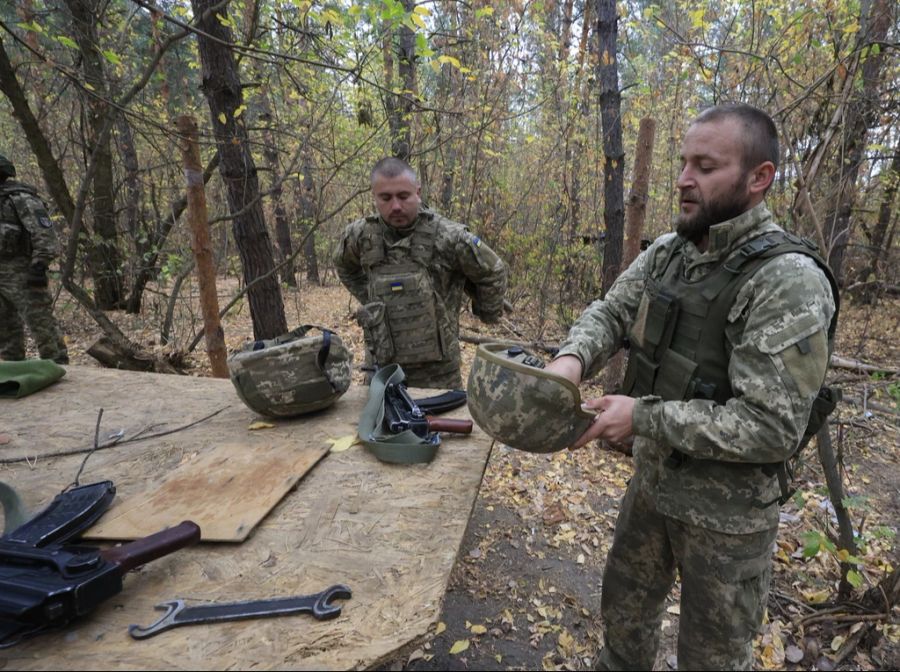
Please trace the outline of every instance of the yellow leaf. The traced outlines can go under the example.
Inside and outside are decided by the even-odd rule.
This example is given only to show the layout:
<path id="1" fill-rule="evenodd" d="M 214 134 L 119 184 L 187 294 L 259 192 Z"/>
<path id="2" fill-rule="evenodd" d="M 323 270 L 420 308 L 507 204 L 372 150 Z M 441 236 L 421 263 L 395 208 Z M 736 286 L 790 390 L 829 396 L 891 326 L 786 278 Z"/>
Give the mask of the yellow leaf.
<path id="1" fill-rule="evenodd" d="M 502 659 L 502 655 L 498 654 L 495 654 L 494 657 L 498 664 L 501 663 Z"/>
<path id="2" fill-rule="evenodd" d="M 427 16 L 431 14 L 430 10 L 426 6 L 419 5 L 414 8 L 413 11 L 416 14 Z"/>
<path id="3" fill-rule="evenodd" d="M 834 637 L 831 643 L 831 651 L 837 652 L 841 647 L 845 640 L 844 636 L 839 635 Z"/>
<path id="4" fill-rule="evenodd" d="M 425 22 L 422 18 L 419 13 L 413 13 L 410 17 L 413 22 L 419 27 L 424 30 L 426 30 L 427 26 Z"/>
<path id="5" fill-rule="evenodd" d="M 325 441 L 333 445 L 332 446 L 329 452 L 342 452 L 347 450 L 354 445 L 358 444 L 359 440 L 357 434 L 351 434 L 335 439 L 330 437 Z"/>
<path id="6" fill-rule="evenodd" d="M 226 114 L 225 116 L 224 112 L 218 115 L 218 120 L 224 125 L 227 121 Z"/>
<path id="7" fill-rule="evenodd" d="M 453 67 L 460 68 L 461 64 L 457 58 L 447 55 L 443 55 L 438 57 L 438 62 L 442 64 L 447 63 L 451 64 Z"/>
<path id="8" fill-rule="evenodd" d="M 445 631 L 447 626 L 443 621 L 437 623 L 434 634 L 438 635 Z"/>
<path id="9" fill-rule="evenodd" d="M 827 589 L 823 589 L 818 591 L 800 591 L 805 600 L 810 604 L 821 604 L 830 598 L 830 591 Z"/>
<path id="10" fill-rule="evenodd" d="M 90 84 L 91 83 L 85 82 L 83 84 L 84 88 L 85 88 L 91 91 L 95 91 L 95 87 Z"/>
<path id="11" fill-rule="evenodd" d="M 264 421 L 255 421 L 248 426 L 248 430 L 255 430 L 271 428 L 275 427 L 275 425 Z"/>
<path id="12" fill-rule="evenodd" d="M 478 624 L 470 626 L 470 631 L 474 634 L 479 635 L 487 633 L 487 629 L 484 625 Z"/>
<path id="13" fill-rule="evenodd" d="M 246 106 L 244 105 L 240 105 L 235 111 L 233 116 L 236 118 L 240 117 L 242 113 L 246 110 Z"/>
<path id="14" fill-rule="evenodd" d="M 467 650 L 469 647 L 469 639 L 463 640 L 457 640 L 453 645 L 449 651 L 450 655 L 455 655 Z"/>

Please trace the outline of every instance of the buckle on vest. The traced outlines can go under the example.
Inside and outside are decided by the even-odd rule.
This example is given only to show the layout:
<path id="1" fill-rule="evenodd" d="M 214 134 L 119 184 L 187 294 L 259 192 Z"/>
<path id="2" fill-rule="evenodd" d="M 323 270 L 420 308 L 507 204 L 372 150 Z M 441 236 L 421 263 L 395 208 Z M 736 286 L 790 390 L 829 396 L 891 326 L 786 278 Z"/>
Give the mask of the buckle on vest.
<path id="1" fill-rule="evenodd" d="M 746 262 L 764 253 L 778 244 L 776 241 L 766 236 L 761 236 L 746 243 L 739 248 L 736 254 L 722 266 L 731 273 L 739 274 L 741 266 Z M 733 265 L 736 261 L 738 265 Z"/>

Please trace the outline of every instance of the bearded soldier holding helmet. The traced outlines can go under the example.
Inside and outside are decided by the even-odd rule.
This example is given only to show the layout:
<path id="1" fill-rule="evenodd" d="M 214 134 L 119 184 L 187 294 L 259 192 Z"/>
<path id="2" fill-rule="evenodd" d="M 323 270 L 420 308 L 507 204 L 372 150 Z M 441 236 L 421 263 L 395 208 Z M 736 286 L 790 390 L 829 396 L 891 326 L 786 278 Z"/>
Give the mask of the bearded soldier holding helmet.
<path id="1" fill-rule="evenodd" d="M 610 394 L 586 403 L 598 416 L 573 447 L 580 447 L 597 438 L 633 444 L 635 471 L 623 500 L 603 580 L 601 605 L 606 641 L 599 660 L 601 669 L 650 669 L 655 662 L 664 603 L 678 571 L 682 582 L 677 666 L 682 669 L 752 669 L 752 641 L 762 620 L 771 573 L 771 557 L 779 519 L 779 469 L 809 431 L 811 413 L 825 377 L 837 297 L 830 274 L 810 243 L 782 231 L 763 202 L 775 174 L 779 153 L 776 127 L 767 113 L 746 104 L 725 104 L 703 111 L 690 125 L 683 140 L 677 232 L 659 237 L 617 280 L 606 296 L 585 309 L 548 370 L 577 383 L 594 375 L 628 338 L 631 347 L 622 394 Z"/>
<path id="2" fill-rule="evenodd" d="M 67 349 L 52 311 L 52 299 L 48 290 L 47 268 L 57 254 L 57 237 L 45 206 L 34 188 L 13 179 L 16 175 L 15 165 L 4 156 L 0 156 L 0 359 L 13 361 L 26 359 L 24 324 L 28 327 L 36 343 L 41 358 L 55 361 L 60 364 L 69 364 Z"/>
<path id="3" fill-rule="evenodd" d="M 356 316 L 365 333 L 368 364 L 386 365 L 395 362 L 402 366 L 408 386 L 432 388 L 458 388 L 462 386 L 459 341 L 459 314 L 465 295 L 471 297 L 473 313 L 486 323 L 497 322 L 502 314 L 507 278 L 506 266 L 488 246 L 464 226 L 449 220 L 422 205 L 418 178 L 408 163 L 396 158 L 384 158 L 375 165 L 370 176 L 373 196 L 378 213 L 351 223 L 345 230 L 334 259 L 339 277 L 350 292 L 362 305 Z"/>

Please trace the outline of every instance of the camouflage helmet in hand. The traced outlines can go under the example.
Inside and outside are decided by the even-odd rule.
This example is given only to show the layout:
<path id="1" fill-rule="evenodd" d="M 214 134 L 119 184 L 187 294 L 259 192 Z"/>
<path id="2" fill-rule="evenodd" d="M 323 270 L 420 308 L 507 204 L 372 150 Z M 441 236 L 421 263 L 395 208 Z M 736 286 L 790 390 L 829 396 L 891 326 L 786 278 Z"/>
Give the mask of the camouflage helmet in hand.
<path id="1" fill-rule="evenodd" d="M 351 380 L 352 353 L 346 348 L 337 334 L 329 330 L 309 325 L 305 325 L 276 338 L 249 343 L 240 351 L 229 356 L 227 363 L 231 380 L 239 396 L 246 405 L 260 414 L 273 417 L 290 417 L 324 409 L 332 404 L 348 390 Z"/>
<path id="2" fill-rule="evenodd" d="M 470 372 L 467 389 L 468 405 L 473 420 L 490 436 L 514 448 L 534 453 L 547 453 L 561 450 L 573 444 L 587 429 L 596 416 L 583 409 L 579 388 L 563 376 L 543 370 L 541 360 L 520 348 L 510 348 L 501 344 L 486 344 L 478 347 Z"/>
<path id="3" fill-rule="evenodd" d="M 0 179 L 15 178 L 17 173 L 14 165 L 5 155 L 0 155 Z"/>

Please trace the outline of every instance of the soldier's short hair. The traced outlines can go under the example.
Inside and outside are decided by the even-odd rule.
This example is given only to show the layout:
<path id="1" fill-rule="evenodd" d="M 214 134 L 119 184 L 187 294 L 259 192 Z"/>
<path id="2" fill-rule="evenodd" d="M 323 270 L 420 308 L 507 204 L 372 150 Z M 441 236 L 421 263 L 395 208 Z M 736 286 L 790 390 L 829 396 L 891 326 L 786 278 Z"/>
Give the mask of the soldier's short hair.
<path id="1" fill-rule="evenodd" d="M 766 161 L 770 161 L 777 169 L 779 157 L 779 145 L 777 129 L 773 120 L 767 113 L 760 109 L 745 103 L 726 103 L 704 109 L 691 123 L 691 125 L 718 121 L 728 118 L 735 118 L 743 125 L 744 133 L 742 137 L 743 150 L 742 163 L 745 170 L 749 170 Z"/>
<path id="2" fill-rule="evenodd" d="M 416 183 L 419 181 L 413 168 L 407 162 L 395 157 L 386 157 L 379 160 L 374 166 L 370 175 L 370 181 L 374 182 L 376 175 L 390 178 L 394 178 L 404 174 L 409 174 Z"/>

